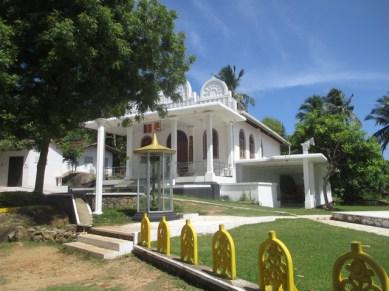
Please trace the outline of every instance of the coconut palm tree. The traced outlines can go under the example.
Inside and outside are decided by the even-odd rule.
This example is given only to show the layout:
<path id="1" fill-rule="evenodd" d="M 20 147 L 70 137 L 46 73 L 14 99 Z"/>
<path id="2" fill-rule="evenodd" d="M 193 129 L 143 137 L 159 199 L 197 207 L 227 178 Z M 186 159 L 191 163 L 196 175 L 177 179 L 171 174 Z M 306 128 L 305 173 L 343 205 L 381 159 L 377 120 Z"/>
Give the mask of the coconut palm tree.
<path id="1" fill-rule="evenodd" d="M 357 117 L 353 111 L 354 107 L 351 103 L 352 101 L 353 95 L 347 98 L 341 90 L 335 89 L 331 89 L 326 96 L 322 96 L 314 95 L 307 98 L 304 103 L 300 106 L 299 111 L 296 117 L 300 122 L 304 120 L 309 113 L 316 110 L 323 114 L 339 114 L 343 116 L 347 122 L 354 122 L 359 124 L 360 122 Z"/>
<path id="2" fill-rule="evenodd" d="M 237 73 L 235 65 L 231 66 L 232 65 L 228 65 L 222 68 L 221 68 L 219 72 L 216 76 L 219 79 L 225 82 L 229 90 L 231 91 L 233 98 L 237 100 L 239 109 L 246 111 L 248 110 L 249 105 L 255 106 L 255 99 L 244 93 L 240 93 L 236 91 L 240 84 L 241 79 L 244 75 L 244 69 L 242 69 Z"/>
<path id="3" fill-rule="evenodd" d="M 301 106 L 300 105 L 299 111 L 296 117 L 300 122 L 304 120 L 309 113 L 315 110 L 317 110 L 320 112 L 324 112 L 324 108 L 325 108 L 323 97 L 317 95 L 313 95 L 313 96 L 308 97 Z"/>
<path id="4" fill-rule="evenodd" d="M 330 90 L 328 94 L 323 98 L 325 103 L 325 110 L 329 113 L 335 114 L 339 114 L 343 115 L 346 119 L 346 120 L 351 122 L 360 123 L 359 119 L 357 117 L 353 111 L 355 106 L 351 105 L 353 95 L 347 98 L 342 91 L 334 88 Z"/>
<path id="5" fill-rule="evenodd" d="M 388 95 L 384 95 L 384 96 L 378 99 L 374 109 L 373 108 L 371 112 L 366 118 L 366 120 L 374 120 L 376 125 L 377 125 L 384 126 L 376 132 L 375 131 L 374 135 L 378 140 L 381 145 L 383 151 L 385 150 L 387 145 L 389 142 L 389 92 Z"/>

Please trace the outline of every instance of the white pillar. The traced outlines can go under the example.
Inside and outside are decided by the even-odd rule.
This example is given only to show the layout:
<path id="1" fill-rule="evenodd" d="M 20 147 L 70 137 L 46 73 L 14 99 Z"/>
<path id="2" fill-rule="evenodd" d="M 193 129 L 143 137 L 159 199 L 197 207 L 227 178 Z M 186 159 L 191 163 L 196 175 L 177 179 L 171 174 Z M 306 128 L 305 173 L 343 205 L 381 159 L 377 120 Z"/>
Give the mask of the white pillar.
<path id="1" fill-rule="evenodd" d="M 97 122 L 98 126 L 97 141 L 97 149 L 96 172 L 96 180 L 95 203 L 95 207 L 94 214 L 102 214 L 102 194 L 103 190 L 104 168 L 104 163 L 105 141 L 105 129 L 102 120 L 98 120 Z"/>
<path id="2" fill-rule="evenodd" d="M 309 162 L 307 158 L 303 158 L 303 172 L 304 180 L 305 200 L 305 208 L 308 209 L 314 208 L 314 196 L 315 192 L 314 177 L 314 172 L 313 174 L 314 169 L 312 163 Z"/>
<path id="3" fill-rule="evenodd" d="M 231 170 L 231 175 L 233 175 L 234 161 L 234 151 L 233 132 L 233 124 L 232 122 L 228 122 L 227 125 L 227 134 L 228 152 L 228 167 L 230 172 Z"/>
<path id="4" fill-rule="evenodd" d="M 174 118 L 172 119 L 171 120 L 171 148 L 175 150 L 175 152 L 172 157 L 172 165 L 171 169 L 172 173 L 171 173 L 173 181 L 173 184 L 175 184 L 175 180 L 177 176 L 177 120 L 178 119 Z"/>
<path id="5" fill-rule="evenodd" d="M 213 127 L 212 120 L 213 122 L 211 113 L 208 114 L 207 133 L 207 171 L 205 175 L 205 179 L 208 181 L 212 181 L 214 180 L 214 176 L 213 159 L 213 135 L 212 131 Z"/>
<path id="6" fill-rule="evenodd" d="M 127 127 L 127 141 L 126 154 L 127 158 L 126 165 L 126 179 L 130 179 L 133 178 L 132 168 L 133 160 L 133 127 Z"/>

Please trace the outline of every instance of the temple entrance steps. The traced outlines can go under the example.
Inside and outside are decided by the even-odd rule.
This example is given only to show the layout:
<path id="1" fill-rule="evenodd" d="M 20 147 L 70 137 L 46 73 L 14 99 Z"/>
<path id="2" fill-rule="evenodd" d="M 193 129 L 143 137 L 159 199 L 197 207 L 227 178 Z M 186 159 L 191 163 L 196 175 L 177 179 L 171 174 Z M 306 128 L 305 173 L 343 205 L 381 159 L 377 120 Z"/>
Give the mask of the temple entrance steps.
<path id="1" fill-rule="evenodd" d="M 112 259 L 131 253 L 133 248 L 134 244 L 132 240 L 127 240 L 106 236 L 89 233 L 80 233 L 76 242 L 65 243 L 66 247 L 78 250 L 89 254 L 96 257 L 104 259 Z"/>

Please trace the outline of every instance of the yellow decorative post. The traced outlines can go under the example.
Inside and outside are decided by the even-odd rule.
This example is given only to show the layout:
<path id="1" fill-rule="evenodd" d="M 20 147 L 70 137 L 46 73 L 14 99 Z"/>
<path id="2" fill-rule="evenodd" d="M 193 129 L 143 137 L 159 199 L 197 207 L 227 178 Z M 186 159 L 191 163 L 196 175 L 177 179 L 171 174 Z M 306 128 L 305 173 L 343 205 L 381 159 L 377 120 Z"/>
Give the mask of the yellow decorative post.
<path id="1" fill-rule="evenodd" d="M 164 253 L 169 256 L 170 254 L 170 232 L 169 227 L 167 223 L 166 218 L 167 217 L 163 216 L 158 226 L 157 248 L 158 253 L 159 252 Z"/>
<path id="2" fill-rule="evenodd" d="M 351 251 L 343 255 L 337 259 L 333 267 L 333 291 L 360 290 L 389 291 L 389 280 L 385 270 L 379 264 L 374 261 L 372 257 L 363 251 L 361 242 L 355 241 L 351 243 Z M 342 277 L 342 270 L 344 269 L 347 273 L 347 277 Z"/>
<path id="3" fill-rule="evenodd" d="M 259 270 L 259 286 L 260 290 L 272 290 L 295 291 L 297 290 L 294 283 L 293 263 L 291 255 L 285 244 L 281 240 L 277 239 L 275 231 L 269 231 L 269 238 L 260 245 L 259 250 L 258 264 Z"/>
<path id="4" fill-rule="evenodd" d="M 190 222 L 190 220 L 186 220 L 186 224 L 183 226 L 180 239 L 181 239 L 181 260 L 188 263 L 195 265 L 199 264 L 198 263 L 198 254 L 197 235 L 196 231 L 195 231 L 193 226 Z"/>
<path id="5" fill-rule="evenodd" d="M 147 215 L 147 213 L 144 213 L 144 215 L 141 221 L 141 226 L 140 239 L 139 244 L 145 247 L 150 248 L 151 248 L 151 230 L 150 221 Z"/>
<path id="6" fill-rule="evenodd" d="M 213 239 L 212 245 L 213 265 L 213 272 L 220 276 L 225 277 L 232 280 L 236 279 L 236 260 L 235 247 L 234 242 L 231 236 L 224 228 L 224 224 L 221 224 L 218 231 L 214 234 Z"/>

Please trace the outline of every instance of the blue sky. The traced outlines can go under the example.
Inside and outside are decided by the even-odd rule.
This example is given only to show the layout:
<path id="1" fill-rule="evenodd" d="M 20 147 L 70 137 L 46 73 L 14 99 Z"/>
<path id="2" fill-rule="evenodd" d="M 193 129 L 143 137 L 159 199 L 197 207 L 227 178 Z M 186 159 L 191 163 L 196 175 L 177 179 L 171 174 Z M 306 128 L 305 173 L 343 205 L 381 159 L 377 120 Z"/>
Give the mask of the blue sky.
<path id="1" fill-rule="evenodd" d="M 371 135 L 378 129 L 373 122 L 363 120 L 374 106 L 377 99 L 389 92 L 389 1 L 385 0 L 364 1 L 358 0 L 298 0 L 281 1 L 249 0 L 161 0 L 167 7 L 177 11 L 176 30 L 185 32 L 188 53 L 196 56 L 197 60 L 188 73 L 188 78 L 194 90 L 199 92 L 202 84 L 222 67 L 228 64 L 235 64 L 238 69 L 243 68 L 246 73 L 241 83 L 240 91 L 247 93 L 256 99 L 256 106 L 248 110 L 259 119 L 268 116 L 275 117 L 283 122 L 288 134 L 292 133 L 296 122 L 295 116 L 299 107 L 308 96 L 315 94 L 325 95 L 331 88 L 339 88 L 348 96 L 354 94 L 353 102 L 357 116 L 363 121 L 363 128 Z M 389 149 L 383 154 L 389 160 Z"/>

